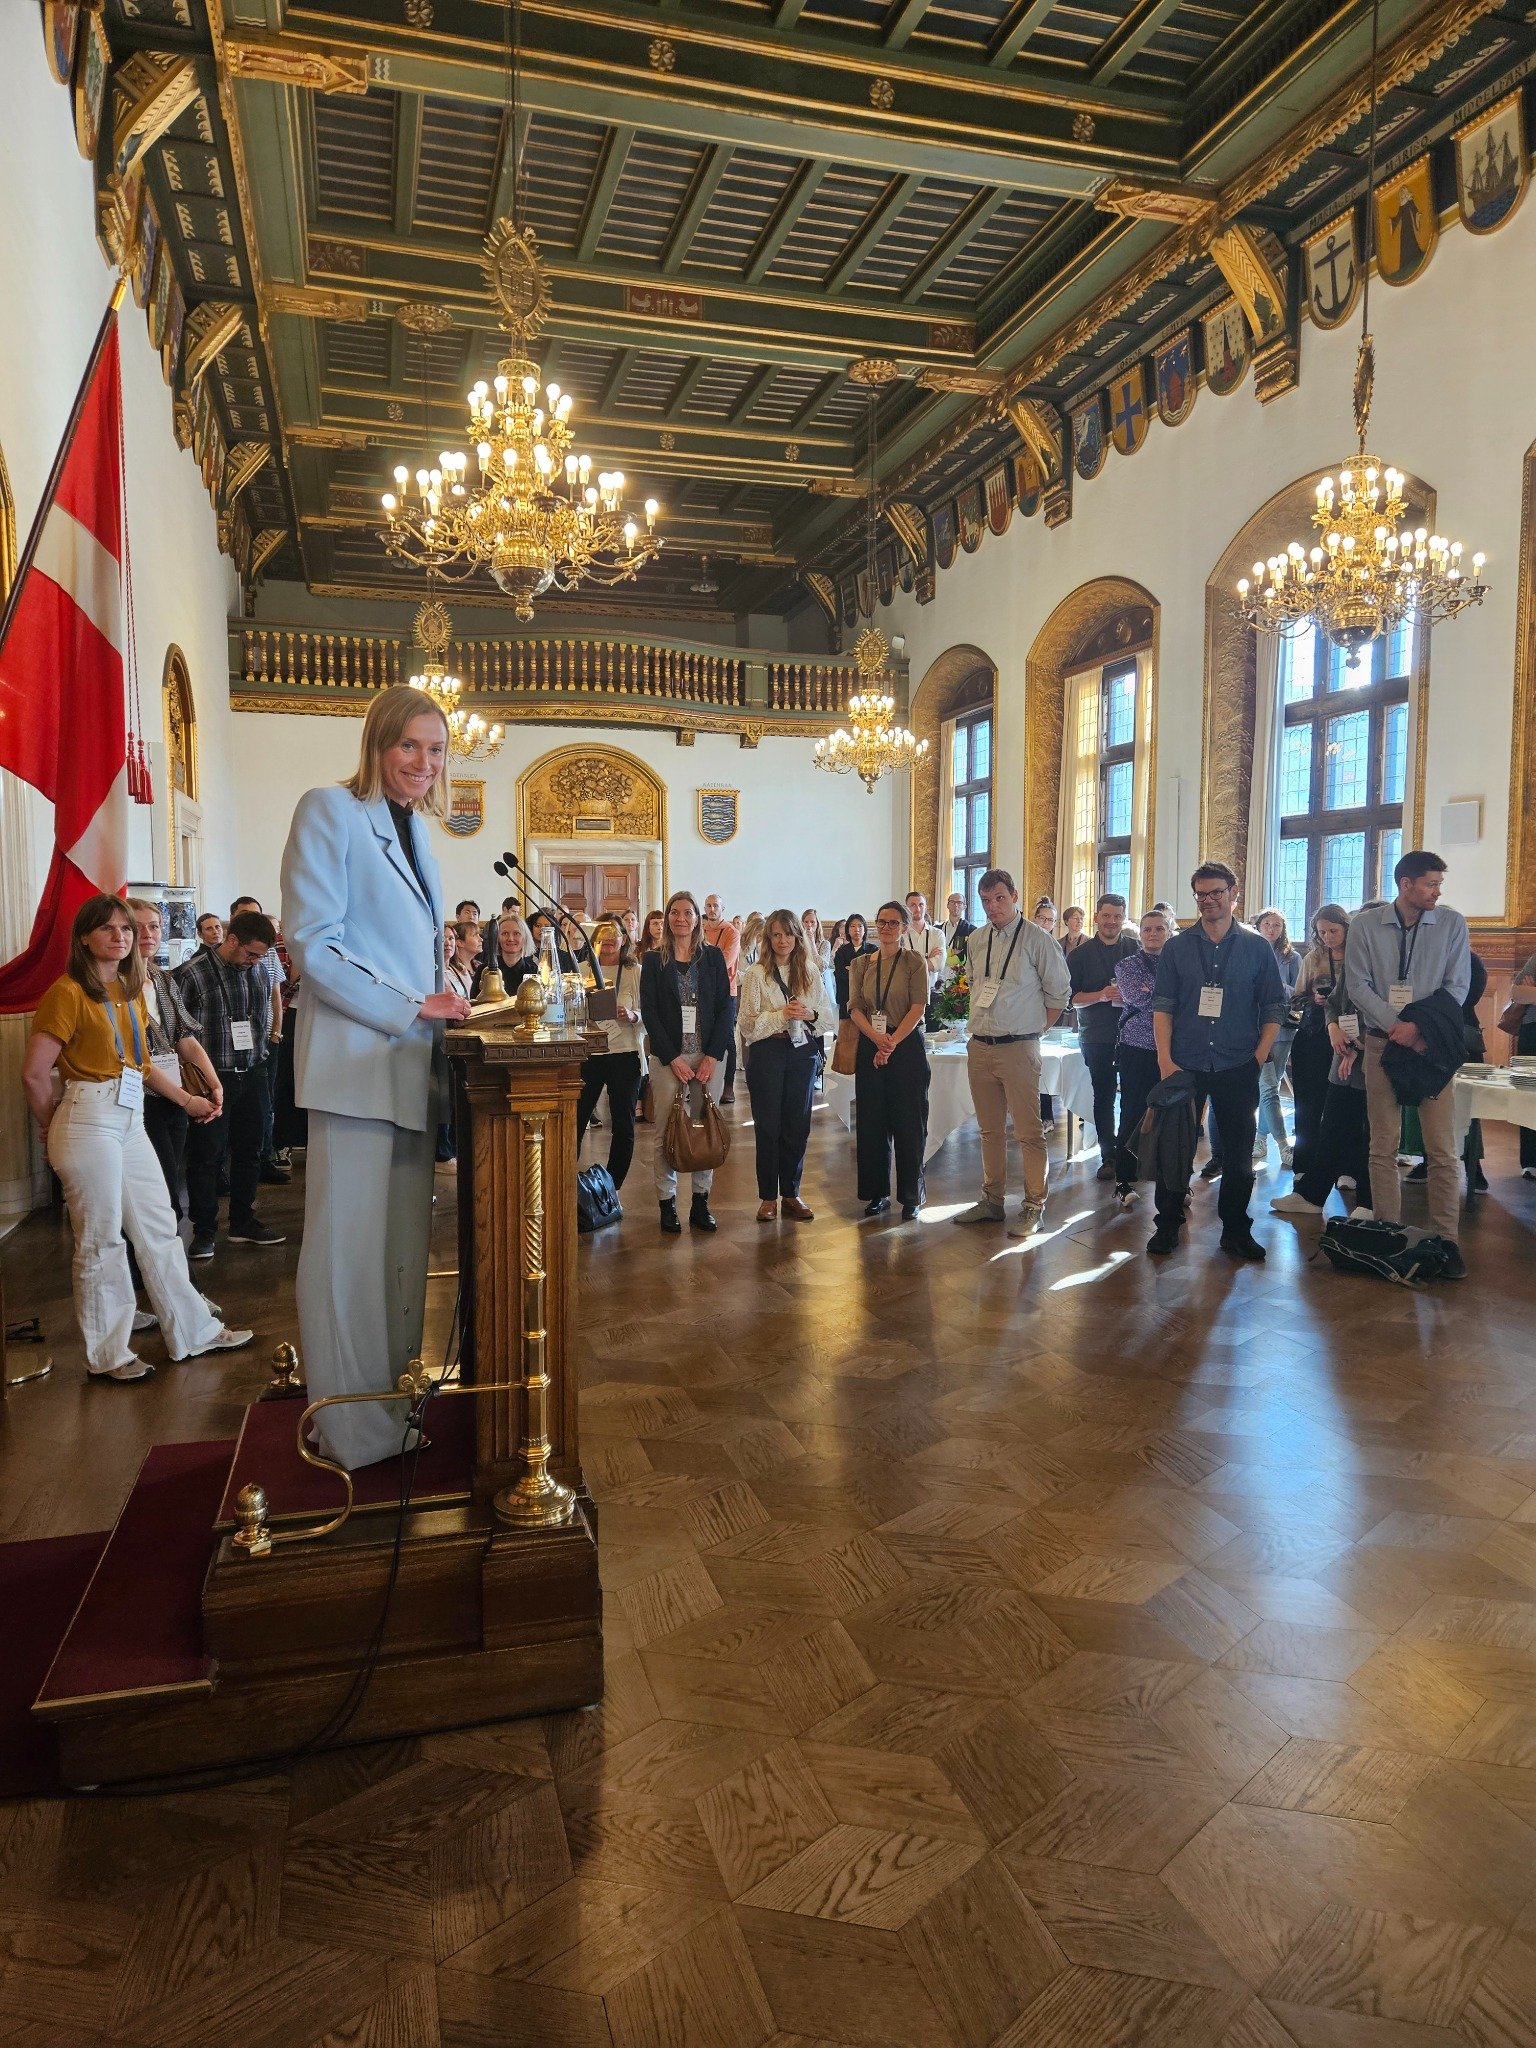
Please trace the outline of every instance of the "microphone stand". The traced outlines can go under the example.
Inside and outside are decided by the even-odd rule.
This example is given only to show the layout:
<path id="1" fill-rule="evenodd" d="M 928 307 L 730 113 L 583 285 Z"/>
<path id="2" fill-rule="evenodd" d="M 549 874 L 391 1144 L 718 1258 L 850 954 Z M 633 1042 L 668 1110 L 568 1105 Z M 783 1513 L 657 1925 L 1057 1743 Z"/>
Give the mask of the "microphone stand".
<path id="1" fill-rule="evenodd" d="M 527 902 L 529 889 L 536 891 L 544 907 L 554 915 L 557 938 L 562 930 L 569 934 L 573 926 L 579 938 L 579 946 L 573 950 L 574 957 L 585 957 L 593 972 L 596 988 L 605 990 L 606 986 L 596 949 L 566 908 L 538 884 L 512 851 L 506 850 L 501 861 L 494 863 L 495 871 L 510 880 L 515 872 L 520 878 L 517 884 Z"/>

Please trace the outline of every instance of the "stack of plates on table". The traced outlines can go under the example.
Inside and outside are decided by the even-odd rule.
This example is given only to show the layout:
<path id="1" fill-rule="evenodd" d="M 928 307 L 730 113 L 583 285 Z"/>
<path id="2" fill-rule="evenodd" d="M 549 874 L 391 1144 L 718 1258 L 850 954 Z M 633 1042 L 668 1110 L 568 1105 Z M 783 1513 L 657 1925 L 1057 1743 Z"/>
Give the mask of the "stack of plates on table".
<path id="1" fill-rule="evenodd" d="M 1467 1062 L 1459 1069 L 1459 1078 L 1482 1081 L 1493 1079 L 1499 1071 L 1489 1063 L 1475 1063 Z"/>

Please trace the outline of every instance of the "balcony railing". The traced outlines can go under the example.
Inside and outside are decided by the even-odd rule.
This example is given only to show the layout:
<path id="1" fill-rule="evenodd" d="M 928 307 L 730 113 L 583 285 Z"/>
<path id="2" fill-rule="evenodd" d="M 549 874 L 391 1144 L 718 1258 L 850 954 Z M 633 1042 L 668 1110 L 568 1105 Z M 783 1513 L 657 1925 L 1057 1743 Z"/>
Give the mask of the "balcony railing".
<path id="1" fill-rule="evenodd" d="M 842 714 L 859 678 L 850 660 L 773 658 L 767 654 L 634 636 L 619 638 L 571 635 L 455 640 L 448 649 L 448 670 L 463 681 L 465 702 L 510 712 L 521 706 L 534 714 L 541 698 L 590 704 L 594 719 L 602 719 L 605 700 L 695 709 L 707 723 L 765 718 L 790 730 L 801 722 L 819 728 Z M 304 703 L 329 710 L 361 712 L 374 692 L 409 679 L 423 656 L 405 636 L 242 622 L 230 622 L 230 688 L 238 709 L 295 709 Z"/>

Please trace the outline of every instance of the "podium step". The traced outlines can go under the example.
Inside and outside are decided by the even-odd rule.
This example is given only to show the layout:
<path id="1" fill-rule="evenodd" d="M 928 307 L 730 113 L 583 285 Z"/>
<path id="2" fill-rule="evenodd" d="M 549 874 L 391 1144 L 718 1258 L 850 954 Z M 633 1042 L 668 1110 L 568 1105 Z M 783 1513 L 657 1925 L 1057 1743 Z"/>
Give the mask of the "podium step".
<path id="1" fill-rule="evenodd" d="M 212 1551 L 212 1535 L 234 1449 L 233 1439 L 161 1445 L 149 1451 L 34 1702 L 33 1715 L 50 1722 L 103 1710 L 114 1700 L 165 1698 L 210 1690 L 213 1664 L 203 1653 L 201 1599 Z"/>

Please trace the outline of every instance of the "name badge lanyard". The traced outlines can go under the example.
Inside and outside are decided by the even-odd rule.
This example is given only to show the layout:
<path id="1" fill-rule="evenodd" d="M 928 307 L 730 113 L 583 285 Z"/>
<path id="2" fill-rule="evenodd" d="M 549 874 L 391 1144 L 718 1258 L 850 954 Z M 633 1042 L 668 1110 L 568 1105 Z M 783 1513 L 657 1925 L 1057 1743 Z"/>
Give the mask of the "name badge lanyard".
<path id="1" fill-rule="evenodd" d="M 230 1014 L 231 1047 L 234 1052 L 256 1054 L 254 1022 L 255 1006 L 254 992 L 255 980 L 253 969 L 247 968 L 239 971 L 239 984 L 242 988 L 244 1015 L 236 1018 L 231 1005 Z"/>
<path id="2" fill-rule="evenodd" d="M 799 1048 L 806 1040 L 807 1034 L 800 1019 L 793 1019 L 788 1022 L 787 1032 L 792 1044 Z M 783 996 L 786 1004 L 793 999 L 791 992 L 776 961 L 771 970 L 773 979 Z"/>
<path id="3" fill-rule="evenodd" d="M 1228 945 L 1233 935 L 1230 931 L 1227 937 L 1213 945 L 1205 937 L 1203 933 L 1197 934 L 1203 968 L 1208 976 L 1201 989 L 1199 1000 L 1199 1016 L 1212 1025 L 1221 1016 L 1224 997 L 1223 977 L 1225 962 L 1222 955 L 1222 947 Z M 1207 945 L 1211 955 L 1208 965 L 1205 958 Z"/>
<path id="4" fill-rule="evenodd" d="M 1423 920 L 1416 921 L 1412 926 L 1404 927 L 1399 919 L 1397 924 L 1399 944 L 1399 983 L 1408 983 L 1411 979 L 1411 965 L 1418 932 Z"/>
<path id="5" fill-rule="evenodd" d="M 1021 917 L 1017 924 L 1000 972 L 997 978 L 999 984 L 1006 981 L 1009 967 L 1024 927 L 1024 922 Z M 992 952 L 994 931 L 989 929 L 988 937 L 985 976 L 987 980 L 992 980 Z"/>
<path id="6" fill-rule="evenodd" d="M 108 998 L 103 999 L 121 1069 L 127 1070 L 127 1058 L 115 1012 L 117 1007 Z M 129 1008 L 135 1056 L 134 1071 L 141 1071 L 143 1064 L 143 1044 L 139 1026 L 137 1005 L 130 1001 Z"/>
<path id="7" fill-rule="evenodd" d="M 876 983 L 876 1003 L 873 1015 L 886 1016 L 886 1001 L 893 983 L 897 960 L 893 955 L 891 967 L 883 991 L 880 982 L 880 972 L 878 958 L 875 973 Z"/>

